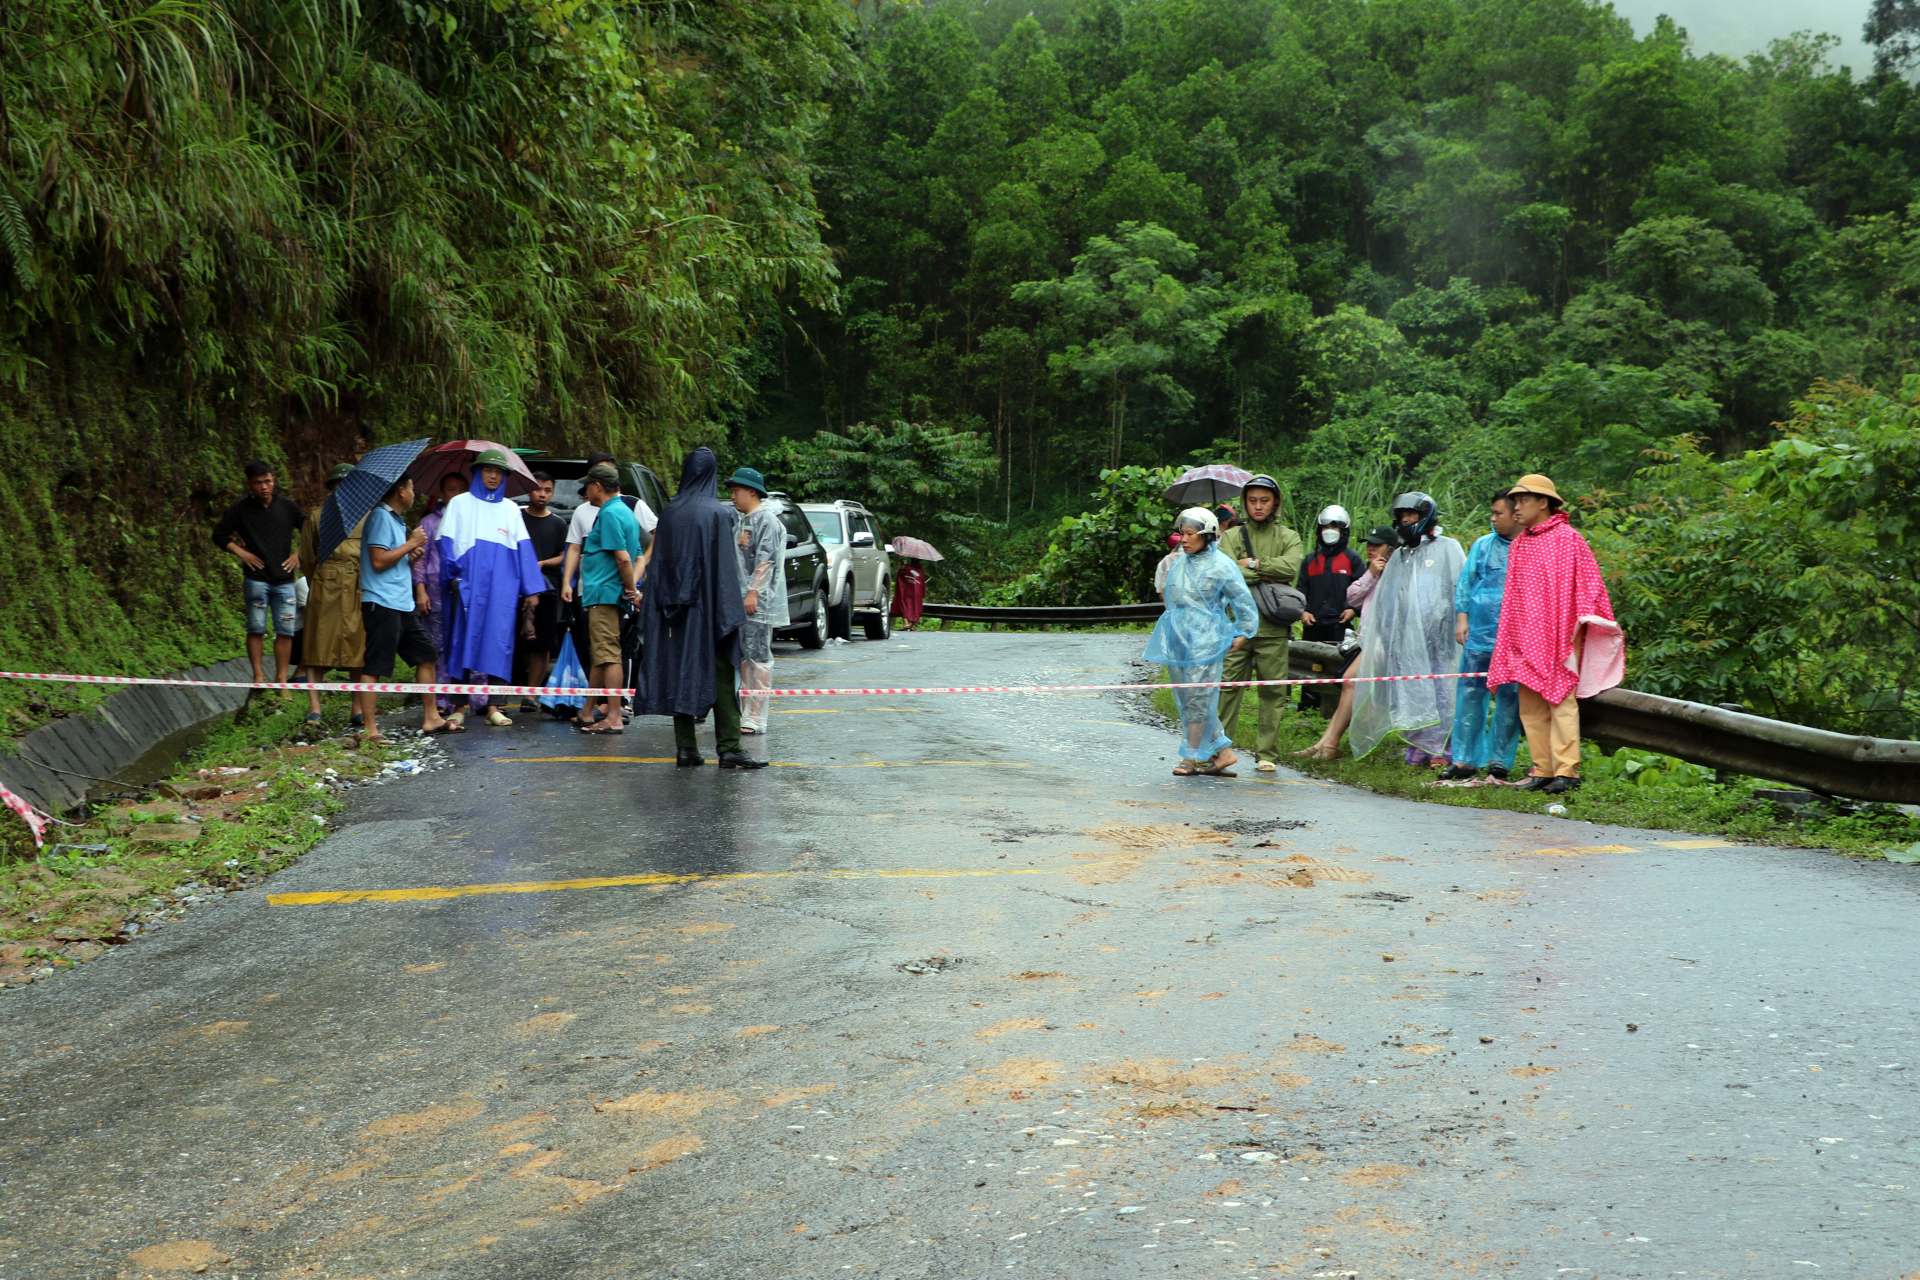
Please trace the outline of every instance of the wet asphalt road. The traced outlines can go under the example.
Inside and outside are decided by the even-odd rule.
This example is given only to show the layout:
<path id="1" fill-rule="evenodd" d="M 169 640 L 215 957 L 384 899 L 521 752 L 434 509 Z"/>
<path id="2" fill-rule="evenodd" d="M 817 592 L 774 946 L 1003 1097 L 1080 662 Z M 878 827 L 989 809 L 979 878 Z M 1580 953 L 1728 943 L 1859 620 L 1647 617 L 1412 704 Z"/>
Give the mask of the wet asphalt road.
<path id="1" fill-rule="evenodd" d="M 753 774 L 676 770 L 664 720 L 597 742 L 545 721 L 449 740 L 461 768 L 358 794 L 332 839 L 267 885 L 273 895 L 516 884 L 527 891 L 311 904 L 238 894 L 109 959 L 0 1002 L 8 1054 L 0 1074 L 0 1280 L 188 1274 L 291 1277 L 1214 1276 L 1897 1276 L 1920 1273 L 1918 870 L 1764 847 L 1675 847 L 1672 834 L 1399 802 L 1300 779 L 1174 780 L 1171 738 L 1116 695 L 787 700 L 766 745 L 779 766 Z M 781 684 L 1108 682 L 1131 677 L 1139 636 L 910 635 L 782 657 Z"/>

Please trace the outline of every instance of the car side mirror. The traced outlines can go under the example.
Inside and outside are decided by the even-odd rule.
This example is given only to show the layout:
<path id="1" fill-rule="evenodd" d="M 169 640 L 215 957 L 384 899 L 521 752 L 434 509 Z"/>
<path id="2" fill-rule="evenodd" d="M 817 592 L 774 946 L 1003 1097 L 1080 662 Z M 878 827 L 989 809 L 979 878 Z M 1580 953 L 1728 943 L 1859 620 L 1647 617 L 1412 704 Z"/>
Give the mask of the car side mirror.
<path id="1" fill-rule="evenodd" d="M 870 547 L 874 545 L 874 535 L 870 532 L 862 531 L 853 533 L 850 545 L 854 547 Z"/>
<path id="2" fill-rule="evenodd" d="M 792 549 L 798 546 L 799 542 L 799 538 L 790 532 L 785 535 L 785 548 Z"/>

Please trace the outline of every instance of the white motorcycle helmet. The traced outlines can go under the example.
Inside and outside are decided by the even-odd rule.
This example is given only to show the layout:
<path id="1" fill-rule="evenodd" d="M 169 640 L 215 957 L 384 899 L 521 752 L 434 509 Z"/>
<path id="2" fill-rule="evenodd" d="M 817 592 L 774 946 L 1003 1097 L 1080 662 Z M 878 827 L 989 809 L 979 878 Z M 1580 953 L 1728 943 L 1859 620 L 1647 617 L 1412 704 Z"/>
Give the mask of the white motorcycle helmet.
<path id="1" fill-rule="evenodd" d="M 1319 514 L 1316 521 L 1321 541 L 1328 545 L 1334 545 L 1340 542 L 1351 528 L 1351 519 L 1345 508 L 1337 504 L 1332 504 L 1324 508 Z"/>
<path id="2" fill-rule="evenodd" d="M 1217 516 L 1205 507 L 1196 506 L 1184 510 L 1178 518 L 1177 525 L 1183 527 L 1191 527 L 1204 535 L 1211 541 L 1217 541 L 1219 534 L 1219 525 Z"/>

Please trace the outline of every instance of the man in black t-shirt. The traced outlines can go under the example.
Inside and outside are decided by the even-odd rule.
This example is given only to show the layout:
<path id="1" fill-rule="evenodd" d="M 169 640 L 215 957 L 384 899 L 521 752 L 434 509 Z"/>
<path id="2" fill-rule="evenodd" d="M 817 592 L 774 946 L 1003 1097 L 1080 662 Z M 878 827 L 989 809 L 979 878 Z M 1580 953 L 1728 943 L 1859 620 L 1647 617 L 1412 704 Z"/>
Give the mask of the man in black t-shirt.
<path id="1" fill-rule="evenodd" d="M 558 654 L 565 633 L 559 592 L 561 568 L 567 545 L 568 521 L 549 509 L 555 486 L 551 475 L 543 471 L 535 471 L 535 487 L 529 494 L 524 523 L 548 589 L 525 602 L 519 637 L 519 661 L 524 666 L 528 685 L 545 686 L 553 658 Z M 532 712 L 539 708 L 532 699 L 522 697 L 521 711 Z"/>
<path id="2" fill-rule="evenodd" d="M 232 506 L 212 531 L 213 544 L 238 558 L 243 564 L 243 596 L 247 625 L 247 649 L 255 682 L 266 682 L 263 666 L 265 636 L 271 619 L 279 682 L 288 680 L 295 619 L 295 578 L 300 565 L 294 541 L 307 517 L 300 507 L 278 492 L 275 475 L 266 463 L 255 459 L 245 464 L 247 496 Z"/>

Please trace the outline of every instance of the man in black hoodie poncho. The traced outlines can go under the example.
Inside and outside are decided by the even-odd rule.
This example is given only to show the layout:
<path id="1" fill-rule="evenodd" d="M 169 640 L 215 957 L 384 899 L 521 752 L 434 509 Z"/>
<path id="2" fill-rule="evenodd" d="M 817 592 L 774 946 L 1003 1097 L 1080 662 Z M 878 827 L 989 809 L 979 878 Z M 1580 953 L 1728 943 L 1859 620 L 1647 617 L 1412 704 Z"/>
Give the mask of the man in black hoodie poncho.
<path id="1" fill-rule="evenodd" d="M 641 626 L 643 638 L 638 713 L 673 716 L 678 766 L 704 765 L 695 741 L 695 721 L 710 711 L 714 714 L 718 762 L 721 768 L 760 768 L 768 764 L 742 752 L 735 675 L 739 661 L 739 631 L 746 618 L 733 538 L 735 511 L 716 498 L 717 459 L 703 446 L 686 456 L 677 495 L 660 514 L 643 591 Z"/>

